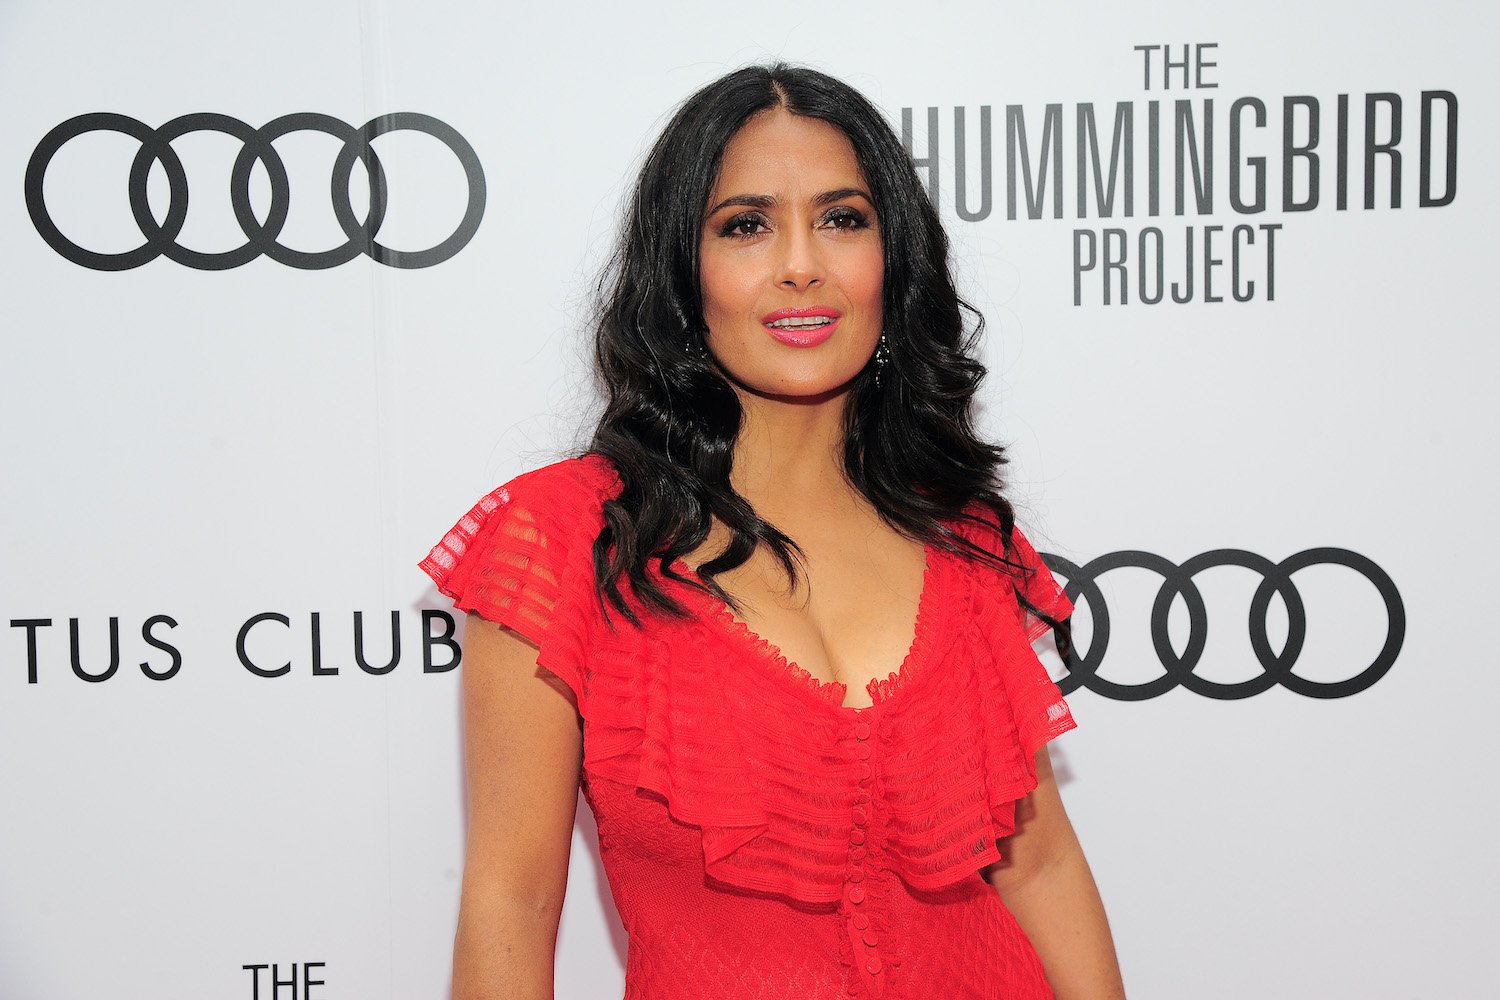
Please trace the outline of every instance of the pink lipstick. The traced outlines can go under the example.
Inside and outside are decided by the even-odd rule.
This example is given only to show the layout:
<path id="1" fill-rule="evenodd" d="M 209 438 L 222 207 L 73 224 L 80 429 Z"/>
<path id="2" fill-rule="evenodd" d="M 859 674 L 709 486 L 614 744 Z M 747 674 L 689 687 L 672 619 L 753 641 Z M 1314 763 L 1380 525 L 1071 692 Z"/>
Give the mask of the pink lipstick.
<path id="1" fill-rule="evenodd" d="M 837 309 L 821 306 L 779 309 L 761 318 L 763 325 L 769 334 L 780 343 L 794 347 L 813 347 L 823 343 L 833 335 L 841 315 Z"/>

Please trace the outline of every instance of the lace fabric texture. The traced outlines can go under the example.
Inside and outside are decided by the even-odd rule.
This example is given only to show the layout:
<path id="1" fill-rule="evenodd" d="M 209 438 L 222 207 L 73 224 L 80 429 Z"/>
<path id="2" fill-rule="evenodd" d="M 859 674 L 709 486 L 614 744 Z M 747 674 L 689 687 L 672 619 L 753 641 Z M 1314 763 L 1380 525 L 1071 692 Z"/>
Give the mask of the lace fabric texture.
<path id="1" fill-rule="evenodd" d="M 583 788 L 599 827 L 602 861 L 630 941 L 625 997 L 925 997 L 981 997 L 1042 998 L 1052 996 L 1029 941 L 978 871 L 1001 857 L 999 841 L 1014 831 L 1015 802 L 1037 786 L 1034 755 L 1043 744 L 1075 726 L 1071 712 L 1029 644 L 1048 627 L 1019 605 L 1015 590 L 1056 619 L 1071 614 L 1072 604 L 1020 531 L 1013 531 L 1013 556 L 1035 571 L 1012 575 L 930 548 L 913 645 L 899 669 L 870 683 L 871 707 L 845 707 L 845 685 L 820 680 L 792 663 L 707 594 L 664 580 L 697 613 L 686 621 L 647 618 L 641 629 L 601 610 L 593 578 L 592 544 L 602 526 L 602 503 L 620 489 L 612 466 L 591 455 L 530 472 L 483 496 L 419 565 L 457 608 L 503 624 L 538 646 L 537 662 L 569 684 L 584 722 Z M 999 535 L 975 540 L 998 551 Z"/>

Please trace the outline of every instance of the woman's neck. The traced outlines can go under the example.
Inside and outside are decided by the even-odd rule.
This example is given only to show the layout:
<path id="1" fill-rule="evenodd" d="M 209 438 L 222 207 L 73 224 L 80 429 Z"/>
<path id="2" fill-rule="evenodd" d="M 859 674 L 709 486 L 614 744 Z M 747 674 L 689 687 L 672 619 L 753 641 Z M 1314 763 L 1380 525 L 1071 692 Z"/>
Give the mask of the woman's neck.
<path id="1" fill-rule="evenodd" d="M 742 425 L 735 447 L 732 483 L 736 491 L 768 519 L 790 515 L 794 521 L 810 509 L 845 504 L 853 491 L 843 471 L 844 410 L 849 393 L 842 392 L 819 399 L 782 400 L 741 393 Z"/>

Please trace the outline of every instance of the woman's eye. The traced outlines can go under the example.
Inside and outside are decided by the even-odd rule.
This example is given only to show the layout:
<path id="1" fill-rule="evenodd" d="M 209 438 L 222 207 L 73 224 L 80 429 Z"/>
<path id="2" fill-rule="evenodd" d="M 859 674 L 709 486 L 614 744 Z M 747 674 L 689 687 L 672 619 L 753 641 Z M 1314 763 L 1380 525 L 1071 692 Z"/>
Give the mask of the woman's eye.
<path id="1" fill-rule="evenodd" d="M 847 208 L 840 208 L 831 212 L 825 217 L 828 223 L 837 229 L 857 229 L 864 228 L 869 223 L 863 214 L 855 210 Z"/>
<path id="2" fill-rule="evenodd" d="M 759 230 L 755 227 L 764 227 L 764 221 L 760 216 L 753 214 L 743 214 L 730 219 L 721 230 L 721 236 L 743 237 L 757 235 Z"/>

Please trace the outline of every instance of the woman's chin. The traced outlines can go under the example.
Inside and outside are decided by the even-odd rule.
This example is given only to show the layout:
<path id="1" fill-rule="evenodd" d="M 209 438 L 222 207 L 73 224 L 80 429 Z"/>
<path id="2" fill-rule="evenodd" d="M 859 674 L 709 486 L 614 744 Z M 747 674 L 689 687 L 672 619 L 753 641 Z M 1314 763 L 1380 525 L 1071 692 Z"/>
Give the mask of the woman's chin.
<path id="1" fill-rule="evenodd" d="M 838 373 L 783 373 L 775 376 L 750 379 L 739 379 L 726 372 L 729 379 L 742 396 L 750 396 L 762 401 L 796 405 L 821 405 L 847 396 L 854 386 L 854 376 Z"/>

